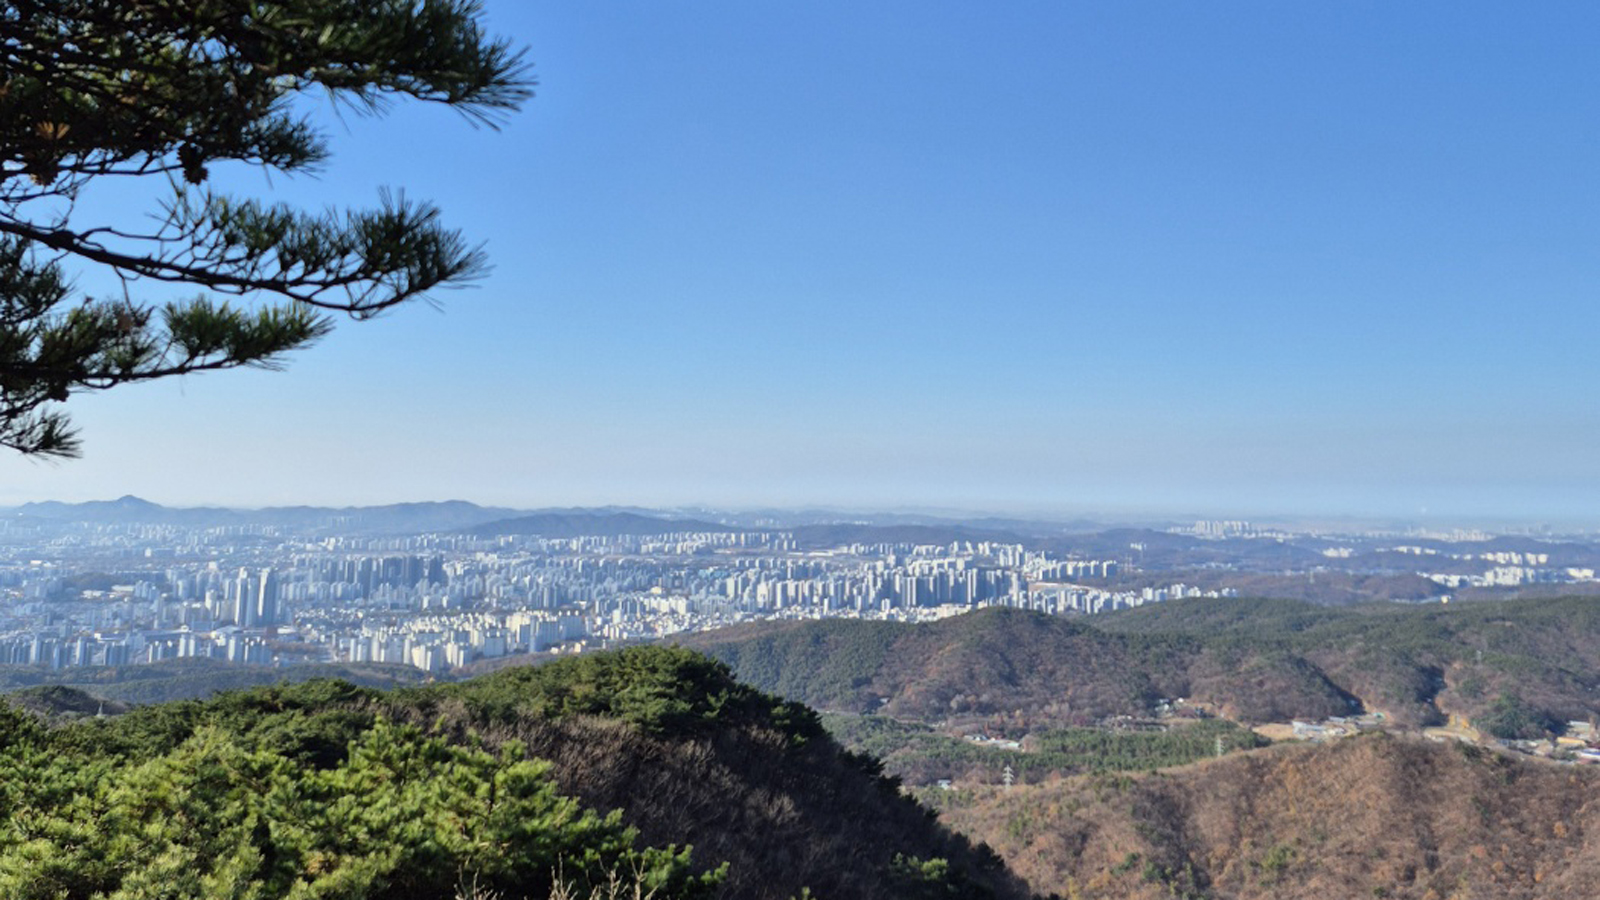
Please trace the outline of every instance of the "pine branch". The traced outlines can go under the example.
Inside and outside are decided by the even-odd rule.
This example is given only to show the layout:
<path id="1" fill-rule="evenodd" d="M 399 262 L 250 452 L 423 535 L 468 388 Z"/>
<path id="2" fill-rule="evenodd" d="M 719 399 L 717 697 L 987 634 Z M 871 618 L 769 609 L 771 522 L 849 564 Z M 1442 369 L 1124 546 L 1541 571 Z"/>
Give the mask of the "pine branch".
<path id="1" fill-rule="evenodd" d="M 201 188 L 213 165 L 240 162 L 286 171 L 307 170 L 328 157 L 326 140 L 292 108 L 294 99 L 312 91 L 372 114 L 397 98 L 444 104 L 491 128 L 531 96 L 532 83 L 522 51 L 482 32 L 480 4 L 469 0 L 0 0 L 0 446 L 43 456 L 75 456 L 80 445 L 60 404 L 76 393 L 195 372 L 244 366 L 278 367 L 287 353 L 311 345 L 332 327 L 323 310 L 362 318 L 479 277 L 488 269 L 483 251 L 440 223 L 436 207 L 385 194 L 376 210 L 305 213 L 286 206 L 218 196 Z M 155 229 L 135 230 L 105 222 L 77 223 L 76 197 L 99 178 L 163 177 L 177 187 Z M 107 267 L 128 287 L 141 279 L 189 286 L 241 302 L 237 307 L 207 297 L 161 307 L 74 297 L 60 263 L 66 260 Z"/>

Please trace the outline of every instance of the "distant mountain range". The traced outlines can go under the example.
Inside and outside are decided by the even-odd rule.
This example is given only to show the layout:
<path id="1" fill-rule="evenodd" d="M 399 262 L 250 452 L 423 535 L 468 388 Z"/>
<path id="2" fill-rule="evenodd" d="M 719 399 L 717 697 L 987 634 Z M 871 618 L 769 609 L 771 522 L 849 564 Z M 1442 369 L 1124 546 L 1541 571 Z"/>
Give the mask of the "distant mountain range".
<path id="1" fill-rule="evenodd" d="M 263 525 L 344 533 L 386 534 L 461 531 L 480 536 L 539 535 L 551 537 L 649 535 L 688 531 L 725 532 L 791 530 L 805 546 L 835 546 L 841 543 L 949 543 L 956 540 L 1017 542 L 1024 538 L 1059 535 L 1077 524 L 1090 529 L 1094 523 L 1058 523 L 984 519 L 969 523 L 900 514 L 866 516 L 811 510 L 788 514 L 771 510 L 752 513 L 724 513 L 708 510 L 667 511 L 633 507 L 561 508 L 530 510 L 480 506 L 466 501 L 418 502 L 359 507 L 290 506 L 243 509 L 216 507 L 166 507 L 129 494 L 115 500 L 68 503 L 56 501 L 34 502 L 0 511 L 0 515 L 12 518 L 100 524 L 160 524 L 193 527 Z"/>
<path id="2" fill-rule="evenodd" d="M 291 506 L 254 509 L 234 509 L 215 507 L 166 507 L 128 494 L 116 500 L 73 503 L 50 501 L 24 504 L 5 511 L 8 516 L 69 522 L 113 524 L 162 524 L 192 527 L 263 525 L 309 529 L 325 528 L 350 533 L 389 533 L 455 530 L 521 514 L 517 510 L 479 506 L 463 501 L 405 503 L 365 507 L 329 507 Z"/>
<path id="3" fill-rule="evenodd" d="M 672 518 L 667 513 L 633 508 L 606 507 L 529 510 L 480 506 L 466 501 L 418 502 L 360 507 L 291 506 L 244 509 L 213 507 L 168 507 L 129 495 L 115 500 L 68 503 L 53 501 L 29 503 L 0 512 L 11 518 L 102 524 L 160 524 L 193 527 L 263 525 L 344 533 L 408 533 L 458 531 L 479 535 L 613 536 L 623 534 L 657 534 L 681 531 L 727 532 L 744 529 L 720 523 Z"/>
<path id="4" fill-rule="evenodd" d="M 697 532 L 726 533 L 747 530 L 723 524 L 691 519 L 670 519 L 630 512 L 578 511 L 545 512 L 511 518 L 500 519 L 465 529 L 469 533 L 480 536 L 523 535 L 559 538 L 589 536 L 655 535 L 679 532 Z"/>

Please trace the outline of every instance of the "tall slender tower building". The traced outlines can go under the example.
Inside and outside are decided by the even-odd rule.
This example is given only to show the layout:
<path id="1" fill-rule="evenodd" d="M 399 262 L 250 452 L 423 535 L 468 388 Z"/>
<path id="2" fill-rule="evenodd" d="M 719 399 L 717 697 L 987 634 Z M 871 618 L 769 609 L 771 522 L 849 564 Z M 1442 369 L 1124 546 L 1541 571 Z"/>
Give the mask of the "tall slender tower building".
<path id="1" fill-rule="evenodd" d="M 233 622 L 242 627 L 247 627 L 254 624 L 255 610 L 255 595 L 254 584 L 246 568 L 241 568 L 235 580 L 235 588 L 233 593 L 232 616 Z"/>
<path id="2" fill-rule="evenodd" d="M 276 576 L 269 567 L 263 570 L 258 580 L 259 588 L 255 601 L 255 624 L 266 626 L 278 624 L 278 588 Z"/>

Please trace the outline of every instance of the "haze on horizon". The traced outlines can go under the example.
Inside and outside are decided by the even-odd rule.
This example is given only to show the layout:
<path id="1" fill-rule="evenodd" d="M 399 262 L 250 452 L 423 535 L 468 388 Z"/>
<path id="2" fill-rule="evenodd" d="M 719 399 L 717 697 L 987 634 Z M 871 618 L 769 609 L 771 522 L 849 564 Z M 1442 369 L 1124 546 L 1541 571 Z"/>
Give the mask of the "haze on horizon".
<path id="1" fill-rule="evenodd" d="M 600 504 L 962 509 L 980 511 L 1487 517 L 1591 522 L 1600 506 L 1600 365 L 1593 350 L 1600 271 L 1600 71 L 1592 64 L 1600 10 L 1584 3 L 1289 6 L 1269 3 L 967 6 L 959 4 L 489 3 L 492 26 L 529 44 L 539 96 L 500 133 L 472 129 L 443 111 L 399 106 L 385 119 L 327 116 L 335 154 L 320 179 L 275 181 L 272 196 L 306 204 L 370 204 L 385 184 L 439 203 L 449 221 L 486 242 L 497 269 L 480 287 L 339 330 L 279 373 L 218 373 L 73 399 L 70 408 L 85 437 L 85 458 L 54 465 L 0 457 L 0 504 L 138 496 L 168 505 L 345 505 L 456 498 L 521 508 Z M 139 197 L 91 197 L 136 218 L 151 207 Z"/>

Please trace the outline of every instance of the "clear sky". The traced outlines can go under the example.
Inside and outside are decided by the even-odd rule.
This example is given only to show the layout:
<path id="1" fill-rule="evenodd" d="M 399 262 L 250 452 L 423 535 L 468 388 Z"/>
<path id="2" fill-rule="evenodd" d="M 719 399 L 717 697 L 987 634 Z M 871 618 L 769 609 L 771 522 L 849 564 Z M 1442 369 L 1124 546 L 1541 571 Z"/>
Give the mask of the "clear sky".
<path id="1" fill-rule="evenodd" d="M 352 504 L 452 498 L 517 506 L 617 503 L 969 508 L 1002 511 L 1431 514 L 1600 519 L 1600 312 L 1600 7 L 1592 3 L 972 2 L 490 2 L 490 27 L 528 44 L 538 96 L 497 134 L 441 109 L 399 106 L 383 119 L 326 116 L 335 156 L 317 179 L 235 175 L 241 185 L 310 204 L 373 204 L 382 185 L 435 201 L 495 258 L 489 280 L 372 322 L 347 324 L 280 373 L 214 373 L 72 400 L 86 456 L 59 465 L 0 458 L 0 503 L 138 495 L 170 505 Z M 109 212 L 137 217 L 143 204 L 106 197 Z"/>

